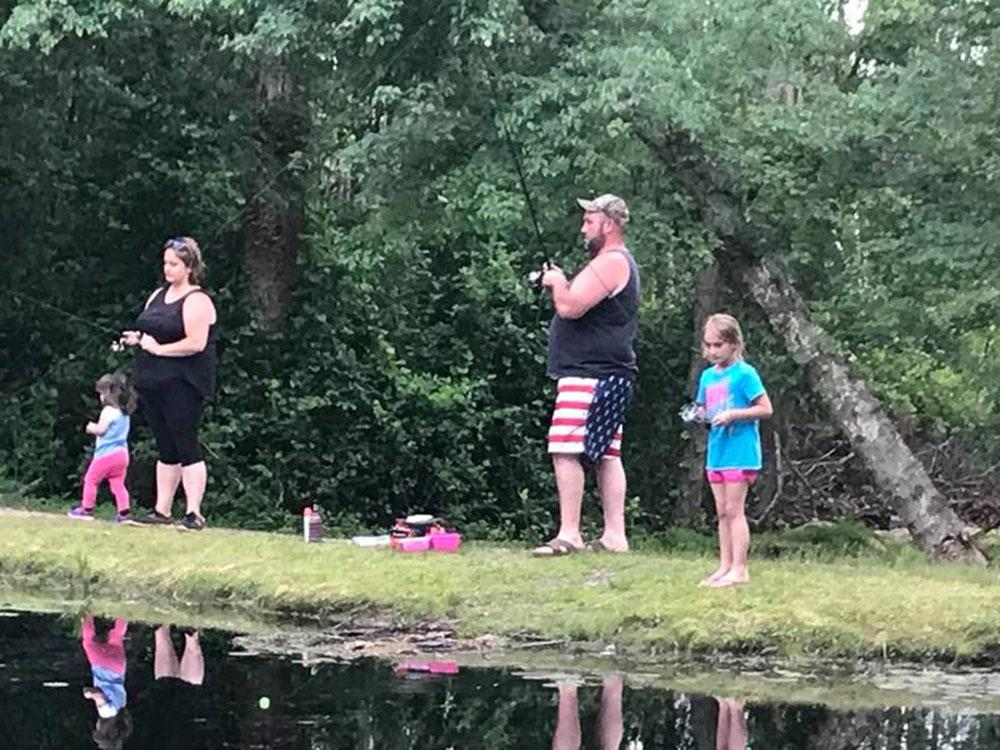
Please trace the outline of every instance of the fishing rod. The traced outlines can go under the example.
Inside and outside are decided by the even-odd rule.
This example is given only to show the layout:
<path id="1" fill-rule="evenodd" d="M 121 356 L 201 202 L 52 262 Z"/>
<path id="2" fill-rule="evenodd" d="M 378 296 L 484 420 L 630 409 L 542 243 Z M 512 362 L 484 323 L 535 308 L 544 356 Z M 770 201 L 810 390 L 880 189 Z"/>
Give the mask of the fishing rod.
<path id="1" fill-rule="evenodd" d="M 492 97 L 492 101 L 497 120 L 517 177 L 519 186 L 524 197 L 540 251 L 544 251 L 545 241 L 541 232 L 534 200 L 528 185 L 518 147 L 515 143 L 510 129 L 500 109 L 499 100 L 499 94 L 493 72 L 486 68 L 486 76 L 490 86 Z M 537 288 L 541 288 L 541 279 L 545 272 L 553 265 L 551 261 L 547 259 L 542 262 L 540 269 L 529 272 L 527 276 L 528 283 Z M 609 294 L 608 299 L 613 299 L 624 312 L 621 300 Z"/>
<path id="2" fill-rule="evenodd" d="M 14 297 L 38 306 L 69 319 L 104 333 L 112 332 L 118 334 L 120 330 L 107 324 L 98 323 L 94 321 L 75 314 L 44 301 L 26 293 L 11 289 L 8 293 Z"/>
<path id="3" fill-rule="evenodd" d="M 541 232 L 534 201 L 528 186 L 521 160 L 510 130 L 505 118 L 500 110 L 498 89 L 493 73 L 487 68 L 486 76 L 490 86 L 494 111 L 515 170 L 520 188 L 525 199 L 531 221 L 540 249 L 544 246 L 544 240 Z"/>
<path id="4" fill-rule="evenodd" d="M 272 174 L 266 182 L 247 199 L 243 201 L 242 205 L 218 226 L 214 233 L 210 235 L 206 246 L 210 246 L 221 238 L 224 232 L 243 216 L 247 206 L 253 205 L 254 201 L 272 188 L 286 172 L 302 163 L 305 155 L 301 152 L 296 152 L 288 161 Z M 60 316 L 106 334 L 111 333 L 120 337 L 121 329 L 85 318 L 21 291 L 9 290 L 9 294 L 26 302 L 36 305 Z M 429 20 L 413 31 L 394 53 L 389 62 L 389 67 L 406 51 L 411 48 L 418 38 L 430 25 Z M 386 73 L 382 71 L 376 71 L 361 90 L 366 94 L 385 77 Z M 120 351 L 124 348 L 118 337 L 112 344 L 112 350 Z M 530 206 L 537 236 L 542 239 L 537 222 L 534 218 L 534 207 Z M 522 186 L 526 188 L 519 161 L 517 163 Z M 508 138 L 508 143 L 512 149 L 514 144 Z M 512 156 L 517 160 L 517 154 L 512 152 Z"/>
<path id="5" fill-rule="evenodd" d="M 539 250 L 543 255 L 545 242 L 541 232 L 534 201 L 527 181 L 519 151 L 509 126 L 501 111 L 499 100 L 499 94 L 493 71 L 486 67 L 485 72 L 491 90 L 493 107 L 504 140 L 518 179 L 518 183 L 526 203 L 531 221 L 539 246 Z M 540 265 L 540 269 L 527 273 L 527 282 L 536 288 L 541 288 L 541 278 L 552 264 L 550 260 L 545 260 Z M 604 300 L 612 300 L 621 312 L 628 314 L 622 302 L 617 295 L 611 295 L 609 290 L 609 294 Z M 640 328 L 636 332 L 636 344 L 640 343 L 643 339 Z M 662 364 L 662 359 L 652 354 L 652 360 Z M 693 411 L 686 415 L 693 416 Z"/>

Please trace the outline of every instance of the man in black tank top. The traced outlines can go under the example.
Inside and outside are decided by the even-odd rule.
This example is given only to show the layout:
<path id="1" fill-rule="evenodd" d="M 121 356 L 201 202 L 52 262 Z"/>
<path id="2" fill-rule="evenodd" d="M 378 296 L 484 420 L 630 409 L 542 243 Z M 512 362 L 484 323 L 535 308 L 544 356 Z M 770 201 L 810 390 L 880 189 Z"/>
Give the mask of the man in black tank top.
<path id="1" fill-rule="evenodd" d="M 560 528 L 555 538 L 533 550 L 536 556 L 560 556 L 586 548 L 596 551 L 627 552 L 628 546 L 624 520 L 626 479 L 620 456 L 623 422 L 637 368 L 633 342 L 637 331 L 640 289 L 638 267 L 624 243 L 624 231 L 630 216 L 625 200 L 607 193 L 592 200 L 577 200 L 584 212 L 581 232 L 591 260 L 569 281 L 559 267 L 547 266 L 540 283 L 551 291 L 555 314 L 549 327 L 548 374 L 557 381 L 557 393 L 548 439 L 548 451 L 552 456 L 560 507 Z M 605 527 L 601 537 L 585 544 L 580 534 L 580 517 L 585 478 L 585 467 L 594 467 L 604 508 Z"/>

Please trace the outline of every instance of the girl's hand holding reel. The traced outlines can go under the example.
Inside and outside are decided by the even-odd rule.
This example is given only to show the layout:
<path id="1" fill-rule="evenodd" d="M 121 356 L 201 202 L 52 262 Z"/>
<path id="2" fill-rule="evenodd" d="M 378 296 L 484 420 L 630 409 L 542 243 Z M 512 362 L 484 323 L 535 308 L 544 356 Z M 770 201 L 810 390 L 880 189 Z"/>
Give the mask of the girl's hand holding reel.
<path id="1" fill-rule="evenodd" d="M 735 410 L 724 410 L 717 413 L 709 421 L 705 406 L 692 402 L 682 407 L 679 413 L 679 416 L 686 426 L 695 426 L 699 425 L 707 427 L 722 426 L 727 426 L 736 421 L 738 417 Z"/>
<path id="2" fill-rule="evenodd" d="M 704 407 L 705 406 L 692 402 L 683 406 L 679 412 L 679 415 L 683 423 L 688 426 L 707 425 L 708 424 Z"/>

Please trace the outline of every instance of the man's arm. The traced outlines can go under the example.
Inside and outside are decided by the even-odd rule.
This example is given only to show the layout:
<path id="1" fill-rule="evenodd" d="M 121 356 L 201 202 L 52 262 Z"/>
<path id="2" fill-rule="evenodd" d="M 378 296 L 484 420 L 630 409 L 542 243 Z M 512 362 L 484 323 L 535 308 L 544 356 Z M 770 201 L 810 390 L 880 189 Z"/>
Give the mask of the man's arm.
<path id="1" fill-rule="evenodd" d="M 626 258 L 620 253 L 613 252 L 599 255 L 590 261 L 571 281 L 567 280 L 562 270 L 553 266 L 544 274 L 541 281 L 542 285 L 551 289 L 556 314 L 563 318 L 574 319 L 581 317 L 589 310 L 627 283 L 630 275 L 630 267 Z"/>

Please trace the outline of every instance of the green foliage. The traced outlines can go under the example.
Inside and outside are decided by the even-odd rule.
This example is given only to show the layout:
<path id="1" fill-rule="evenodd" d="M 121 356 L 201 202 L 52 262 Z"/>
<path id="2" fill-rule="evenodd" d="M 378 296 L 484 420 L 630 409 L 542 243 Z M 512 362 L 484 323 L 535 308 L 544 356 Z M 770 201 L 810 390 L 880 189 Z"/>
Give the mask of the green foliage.
<path id="1" fill-rule="evenodd" d="M 878 348 L 865 352 L 859 359 L 859 369 L 874 381 L 885 384 L 881 389 L 881 395 L 894 410 L 911 415 L 920 415 L 921 419 L 931 422 L 942 431 L 953 425 L 963 425 L 969 427 L 988 425 L 995 420 L 995 403 L 990 390 L 974 373 L 948 366 L 927 352 Z"/>
<path id="2" fill-rule="evenodd" d="M 523 284 L 524 274 L 549 258 L 571 269 L 580 265 L 575 197 L 610 191 L 627 196 L 634 216 L 629 239 L 643 273 L 639 383 L 626 431 L 631 523 L 645 534 L 663 530 L 682 491 L 683 432 L 673 416 L 687 396 L 692 281 L 719 249 L 690 198 L 645 144 L 646 136 L 677 132 L 696 141 L 734 180 L 752 221 L 773 238 L 766 249 L 797 272 L 815 314 L 886 403 L 938 430 L 969 432 L 969 444 L 986 457 L 1000 393 L 991 314 L 996 301 L 997 112 L 989 96 L 1000 80 L 992 21 L 979 5 L 873 0 L 864 30 L 852 36 L 822 2 L 662 2 L 458 3 L 177 0 L 166 3 L 8 1 L 0 6 L 0 128 L 19 137 L 0 140 L 0 287 L 10 301 L 0 313 L 0 409 L 0 472 L 47 492 L 74 494 L 85 457 L 82 423 L 96 408 L 90 385 L 103 371 L 130 365 L 105 349 L 115 330 L 127 327 L 156 283 L 160 239 L 183 232 L 199 237 L 209 259 L 209 286 L 220 310 L 221 388 L 206 416 L 204 438 L 211 468 L 208 510 L 217 520 L 266 529 L 290 523 L 305 502 L 319 502 L 333 524 L 345 530 L 382 528 L 398 513 L 429 509 L 485 538 L 538 537 L 550 533 L 555 502 L 543 439 L 551 390 L 543 365 L 548 304 Z M 242 256 L 251 225 L 245 208 L 262 196 L 281 207 L 294 180 L 306 199 L 294 305 L 277 331 L 255 323 Z M 805 402 L 802 371 L 738 301 L 732 305 L 748 323 L 752 356 L 772 391 Z M 134 482 L 143 503 L 151 493 L 152 448 L 141 422 L 136 429 Z M 259 73 L 276 65 L 286 74 L 287 91 L 277 112 L 265 109 Z M 294 124 L 292 147 L 268 150 L 261 133 L 282 134 L 275 122 Z"/>
<path id="3" fill-rule="evenodd" d="M 813 524 L 777 532 L 768 532 L 754 537 L 753 544 L 755 553 L 767 557 L 796 558 L 808 560 L 829 559 L 857 556 L 870 556 L 886 552 L 887 546 L 874 534 L 873 530 L 861 523 L 850 519 L 842 519 L 834 523 Z"/>
<path id="4" fill-rule="evenodd" d="M 403 621 L 448 618 L 464 638 L 490 634 L 515 638 L 529 632 L 552 640 L 566 638 L 593 644 L 618 643 L 620 653 L 642 655 L 665 649 L 698 654 L 766 654 L 776 657 L 865 658 L 968 663 L 991 658 L 1000 632 L 995 613 L 1000 600 L 995 571 L 959 566 L 933 565 L 917 554 L 889 569 L 882 560 L 830 555 L 829 562 L 760 559 L 751 564 L 751 583 L 736 590 L 702 589 L 696 583 L 714 564 L 702 556 L 686 554 L 576 554 L 560 560 L 533 559 L 525 549 L 472 544 L 455 554 L 404 554 L 385 549 L 362 549 L 344 542 L 305 544 L 297 536 L 210 528 L 194 536 L 166 530 L 115 526 L 102 522 L 83 524 L 55 516 L 3 516 L 4 534 L 0 536 L 0 571 L 4 580 L 17 588 L 34 587 L 86 590 L 96 598 L 144 602 L 183 601 L 193 607 L 296 617 L 318 617 L 362 606 L 390 612 Z M 835 534 L 860 544 L 865 532 L 841 527 Z M 815 535 L 801 544 L 828 544 Z"/>

